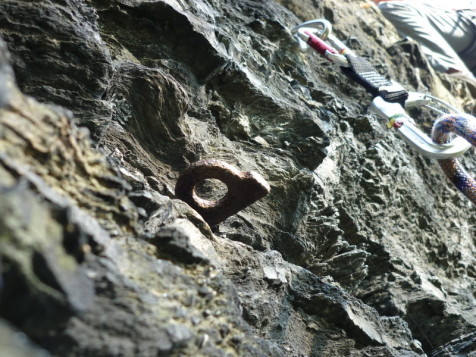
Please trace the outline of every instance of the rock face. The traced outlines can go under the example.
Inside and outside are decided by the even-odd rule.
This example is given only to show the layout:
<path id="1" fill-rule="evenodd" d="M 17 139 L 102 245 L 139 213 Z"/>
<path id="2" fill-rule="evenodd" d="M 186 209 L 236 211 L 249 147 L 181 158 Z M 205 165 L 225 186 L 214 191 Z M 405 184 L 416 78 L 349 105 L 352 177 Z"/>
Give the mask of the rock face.
<path id="1" fill-rule="evenodd" d="M 473 89 L 433 72 L 416 44 L 406 41 L 395 44 L 396 34 L 374 8 L 364 9 L 356 1 L 304 0 L 259 1 L 177 0 L 47 0 L 40 2 L 5 0 L 0 2 L 0 193 L 0 349 L 10 356 L 350 356 L 476 356 L 476 283 L 475 210 L 446 180 L 435 162 L 417 154 L 366 108 L 371 98 L 336 69 L 316 56 L 299 53 L 288 29 L 305 20 L 324 16 L 334 24 L 337 35 L 408 89 L 428 91 L 474 112 Z M 240 170 L 259 172 L 271 186 L 271 194 L 220 224 L 210 228 L 198 213 L 174 196 L 175 181 L 189 163 L 208 159 L 222 159 Z M 221 189 L 213 180 L 200 188 L 205 196 Z M 476 161 L 469 153 L 465 157 L 465 166 L 475 174 Z"/>

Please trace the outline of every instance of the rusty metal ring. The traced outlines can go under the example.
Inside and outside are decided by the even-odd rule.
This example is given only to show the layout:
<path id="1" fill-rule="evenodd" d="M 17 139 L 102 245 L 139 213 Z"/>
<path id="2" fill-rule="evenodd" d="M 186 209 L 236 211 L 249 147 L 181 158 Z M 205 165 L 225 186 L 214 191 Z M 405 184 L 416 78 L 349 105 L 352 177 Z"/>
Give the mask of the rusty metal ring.
<path id="1" fill-rule="evenodd" d="M 214 226 L 265 196 L 270 192 L 270 186 L 261 175 L 253 171 L 247 172 L 242 172 L 229 164 L 220 160 L 211 159 L 209 160 L 204 160 L 193 163 L 182 172 L 177 181 L 175 189 L 175 196 L 188 204 L 198 212 L 210 226 Z M 224 183 L 227 187 L 227 192 L 224 197 L 215 201 L 211 201 L 200 198 L 195 191 L 195 186 L 200 182 L 207 179 L 216 179 Z"/>

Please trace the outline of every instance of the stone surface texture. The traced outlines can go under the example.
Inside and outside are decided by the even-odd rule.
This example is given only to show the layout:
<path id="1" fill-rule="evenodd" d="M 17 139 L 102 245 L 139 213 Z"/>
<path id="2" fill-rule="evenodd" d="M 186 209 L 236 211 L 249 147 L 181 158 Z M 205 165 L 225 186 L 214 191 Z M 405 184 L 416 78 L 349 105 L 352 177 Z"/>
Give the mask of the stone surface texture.
<path id="1" fill-rule="evenodd" d="M 386 356 L 476 356 L 476 210 L 448 182 L 435 162 L 415 152 L 367 108 L 372 98 L 317 55 L 299 53 L 289 29 L 305 20 L 324 17 L 333 22 L 335 34 L 362 55 L 370 59 L 380 72 L 400 81 L 408 89 L 429 92 L 473 113 L 475 89 L 433 71 L 415 43 L 401 40 L 375 8 L 360 7 L 363 2 L 347 0 L 43 0 L 1 0 L 0 9 L 0 350 L 10 356 L 114 357 L 185 356 Z M 220 159 L 241 171 L 257 171 L 272 187 L 269 195 L 212 228 L 196 212 L 174 196 L 174 186 L 181 172 L 194 161 Z M 212 179 L 199 188 L 207 200 L 225 189 Z M 476 162 L 473 149 L 463 158 L 466 169 L 476 175 Z M 428 119 L 421 123 L 428 130 L 432 124 Z"/>

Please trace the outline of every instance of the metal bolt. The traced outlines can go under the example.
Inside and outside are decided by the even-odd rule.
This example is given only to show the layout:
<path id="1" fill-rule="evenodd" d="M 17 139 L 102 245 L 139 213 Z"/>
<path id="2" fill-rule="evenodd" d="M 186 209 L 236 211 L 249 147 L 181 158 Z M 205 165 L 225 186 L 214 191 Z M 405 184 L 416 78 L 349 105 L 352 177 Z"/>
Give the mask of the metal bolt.
<path id="1" fill-rule="evenodd" d="M 182 200 L 188 204 L 198 212 L 210 226 L 214 226 L 265 196 L 270 192 L 270 186 L 261 175 L 253 171 L 247 172 L 242 172 L 224 161 L 211 159 L 196 162 L 192 164 L 182 172 L 177 181 L 175 189 L 176 197 Z M 228 190 L 225 196 L 218 200 L 214 201 L 205 200 L 197 196 L 195 189 L 195 185 L 206 179 L 216 179 L 222 182 L 226 185 Z"/>

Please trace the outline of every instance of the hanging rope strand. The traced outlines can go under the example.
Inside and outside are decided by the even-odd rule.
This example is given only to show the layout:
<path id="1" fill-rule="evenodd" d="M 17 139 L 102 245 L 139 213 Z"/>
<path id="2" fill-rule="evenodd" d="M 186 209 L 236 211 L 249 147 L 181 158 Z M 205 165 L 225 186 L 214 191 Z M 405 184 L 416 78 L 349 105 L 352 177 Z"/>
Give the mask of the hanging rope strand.
<path id="1" fill-rule="evenodd" d="M 474 146 L 476 146 L 476 118 L 468 114 L 447 114 L 435 121 L 432 131 L 432 137 L 433 141 L 439 144 L 443 144 L 450 141 L 450 134 L 453 133 L 464 138 Z M 451 159 L 437 160 L 445 174 L 455 186 L 459 190 L 476 206 L 476 182 L 467 172 L 457 158 L 449 158 Z"/>

